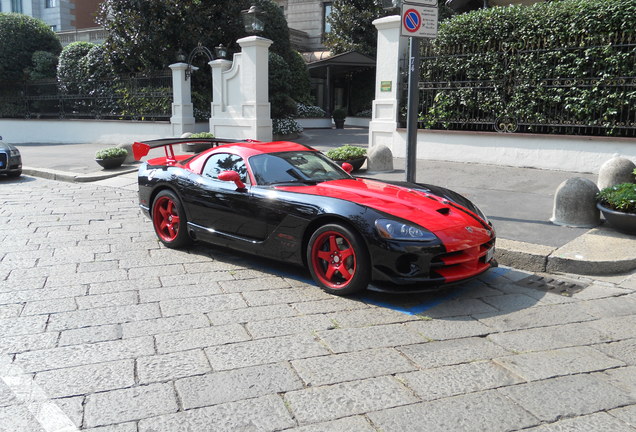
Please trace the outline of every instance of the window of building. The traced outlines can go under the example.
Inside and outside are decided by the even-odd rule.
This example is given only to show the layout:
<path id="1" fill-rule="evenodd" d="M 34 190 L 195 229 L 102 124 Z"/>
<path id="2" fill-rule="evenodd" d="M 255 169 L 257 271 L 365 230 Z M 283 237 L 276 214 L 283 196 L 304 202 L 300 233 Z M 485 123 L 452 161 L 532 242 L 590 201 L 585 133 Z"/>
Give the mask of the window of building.
<path id="1" fill-rule="evenodd" d="M 57 0 L 46 0 L 45 5 L 46 8 L 52 8 L 57 7 Z"/>
<path id="2" fill-rule="evenodd" d="M 17 13 L 23 13 L 23 11 L 22 0 L 11 0 L 11 6 L 12 12 Z"/>
<path id="3" fill-rule="evenodd" d="M 51 25 L 50 27 L 53 32 L 56 32 L 57 30 L 57 25 Z"/>
<path id="4" fill-rule="evenodd" d="M 330 2 L 326 2 L 328 3 L 323 3 L 323 33 L 330 33 L 331 31 L 331 24 L 329 23 L 327 18 L 329 17 L 332 11 L 332 3 Z"/>

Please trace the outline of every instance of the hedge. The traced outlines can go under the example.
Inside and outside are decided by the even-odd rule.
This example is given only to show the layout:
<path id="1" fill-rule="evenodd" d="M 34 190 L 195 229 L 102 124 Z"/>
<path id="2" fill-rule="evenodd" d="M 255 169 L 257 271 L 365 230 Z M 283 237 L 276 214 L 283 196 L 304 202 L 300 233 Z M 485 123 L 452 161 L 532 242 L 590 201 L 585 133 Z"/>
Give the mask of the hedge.
<path id="1" fill-rule="evenodd" d="M 632 0 L 560 0 L 527 7 L 520 6 L 496 7 L 459 15 L 440 24 L 438 37 L 424 50 L 421 82 L 448 83 L 434 86 L 437 90 L 425 104 L 420 116 L 426 127 L 445 128 L 457 127 L 458 113 L 470 113 L 471 120 L 507 118 L 532 124 L 525 131 L 536 132 L 540 124 L 579 125 L 572 127 L 554 127 L 552 131 L 558 133 L 582 133 L 620 135 L 626 132 L 620 126 L 636 127 L 633 108 L 636 103 L 636 2 Z M 549 131 L 547 125 L 542 132 Z"/>

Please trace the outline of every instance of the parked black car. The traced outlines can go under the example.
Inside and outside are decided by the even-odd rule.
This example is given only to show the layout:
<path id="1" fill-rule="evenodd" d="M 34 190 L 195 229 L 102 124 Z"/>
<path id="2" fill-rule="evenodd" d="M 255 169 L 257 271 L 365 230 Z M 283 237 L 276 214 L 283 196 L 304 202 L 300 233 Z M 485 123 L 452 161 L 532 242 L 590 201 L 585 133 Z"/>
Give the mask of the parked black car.
<path id="1" fill-rule="evenodd" d="M 0 135 L 0 174 L 5 174 L 10 177 L 19 177 L 22 173 L 22 162 L 20 152 L 16 147 L 10 144 L 1 142 L 2 138 Z"/>

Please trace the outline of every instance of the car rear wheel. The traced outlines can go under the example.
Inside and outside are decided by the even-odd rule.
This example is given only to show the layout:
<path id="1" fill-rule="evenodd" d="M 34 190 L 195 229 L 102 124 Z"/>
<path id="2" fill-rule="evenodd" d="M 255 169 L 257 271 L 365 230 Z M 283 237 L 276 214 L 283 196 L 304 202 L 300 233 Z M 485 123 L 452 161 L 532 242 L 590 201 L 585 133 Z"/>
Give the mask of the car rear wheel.
<path id="1" fill-rule="evenodd" d="M 328 224 L 321 227 L 313 233 L 308 244 L 307 253 L 307 261 L 311 275 L 321 288 L 330 293 L 338 295 L 348 295 L 367 288 L 370 278 L 370 260 L 366 246 L 360 235 L 349 228 L 339 224 Z"/>
<path id="2" fill-rule="evenodd" d="M 187 230 L 187 219 L 182 205 L 176 194 L 168 190 L 164 190 L 157 195 L 153 203 L 152 210 L 152 220 L 155 231 L 160 241 L 166 246 L 170 248 L 180 248 L 186 246 L 192 242 Z"/>

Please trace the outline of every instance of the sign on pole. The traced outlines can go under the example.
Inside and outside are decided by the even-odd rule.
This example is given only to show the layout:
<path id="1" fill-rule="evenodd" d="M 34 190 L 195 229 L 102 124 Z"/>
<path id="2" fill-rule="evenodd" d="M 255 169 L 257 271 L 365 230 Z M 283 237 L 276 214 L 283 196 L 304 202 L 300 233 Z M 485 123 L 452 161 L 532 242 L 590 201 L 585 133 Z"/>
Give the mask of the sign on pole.
<path id="1" fill-rule="evenodd" d="M 405 173 L 407 182 L 416 183 L 417 133 L 417 128 L 419 97 L 418 89 L 419 85 L 420 64 L 419 41 L 422 38 L 436 39 L 438 27 L 438 0 L 406 0 L 402 6 L 402 18 L 401 35 L 409 37 L 410 44 L 409 53 L 410 60 L 409 65 L 408 90 L 407 113 L 407 148 Z"/>
<path id="2" fill-rule="evenodd" d="M 425 38 L 436 38 L 438 30 L 438 7 L 424 6 L 404 3 L 402 7 L 402 27 L 401 36 Z"/>

